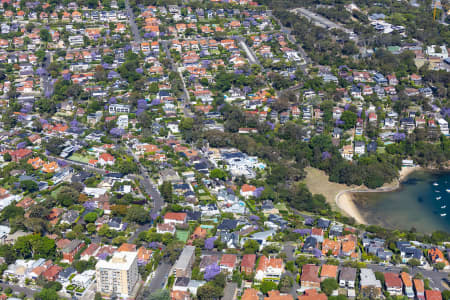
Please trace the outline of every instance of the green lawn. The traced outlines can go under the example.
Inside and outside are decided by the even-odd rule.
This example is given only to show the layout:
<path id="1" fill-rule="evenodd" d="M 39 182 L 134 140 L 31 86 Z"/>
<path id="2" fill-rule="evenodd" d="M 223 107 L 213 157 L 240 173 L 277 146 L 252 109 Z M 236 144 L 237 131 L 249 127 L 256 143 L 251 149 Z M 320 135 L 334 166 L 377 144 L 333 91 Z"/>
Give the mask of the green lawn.
<path id="1" fill-rule="evenodd" d="M 95 157 L 91 156 L 84 156 L 80 154 L 76 153 L 75 153 L 67 159 L 83 163 L 88 163 L 90 159 L 95 159 Z"/>
<path id="2" fill-rule="evenodd" d="M 184 230 L 177 230 L 176 233 L 176 238 L 181 241 L 186 242 L 188 239 L 189 235 L 188 231 Z"/>
<path id="3" fill-rule="evenodd" d="M 273 206 L 279 210 L 287 211 L 288 210 L 285 204 L 283 203 L 277 203 Z"/>

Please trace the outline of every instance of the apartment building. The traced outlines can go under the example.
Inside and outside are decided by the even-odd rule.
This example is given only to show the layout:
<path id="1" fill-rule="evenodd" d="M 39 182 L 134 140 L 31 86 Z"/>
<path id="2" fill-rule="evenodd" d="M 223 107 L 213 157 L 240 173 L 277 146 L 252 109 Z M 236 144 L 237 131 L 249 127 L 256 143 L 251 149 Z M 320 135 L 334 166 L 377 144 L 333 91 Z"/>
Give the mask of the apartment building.
<path id="1" fill-rule="evenodd" d="M 195 246 L 185 246 L 180 256 L 174 266 L 174 274 L 177 278 L 180 277 L 190 277 L 191 269 L 191 267 L 194 261 L 195 257 Z"/>
<path id="2" fill-rule="evenodd" d="M 137 260 L 137 252 L 116 252 L 109 261 L 105 260 L 100 260 L 96 265 L 96 271 L 97 291 L 106 296 L 117 295 L 124 298 L 132 296 L 133 291 L 139 279 Z"/>

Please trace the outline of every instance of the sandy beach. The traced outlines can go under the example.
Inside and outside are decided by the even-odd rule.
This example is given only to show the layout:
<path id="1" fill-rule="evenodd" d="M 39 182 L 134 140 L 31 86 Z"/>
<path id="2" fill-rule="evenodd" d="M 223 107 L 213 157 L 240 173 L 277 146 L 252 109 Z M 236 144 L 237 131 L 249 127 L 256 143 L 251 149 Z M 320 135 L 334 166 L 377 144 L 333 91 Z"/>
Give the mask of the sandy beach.
<path id="1" fill-rule="evenodd" d="M 399 173 L 399 178 L 392 181 L 393 182 L 388 183 L 377 189 L 368 189 L 363 186 L 356 186 L 350 187 L 346 185 L 330 182 L 327 175 L 322 171 L 311 167 L 307 168 L 306 167 L 307 175 L 305 183 L 310 191 L 314 194 L 320 194 L 324 195 L 328 202 L 332 207 L 337 208 L 347 215 L 354 218 L 359 224 L 367 224 L 367 222 L 361 214 L 354 202 L 353 195 L 354 193 L 363 192 L 387 192 L 395 190 L 399 188 L 401 182 L 405 180 L 410 174 L 424 168 L 417 166 L 413 167 L 402 167 Z"/>
<path id="2" fill-rule="evenodd" d="M 354 218 L 358 224 L 367 224 L 366 220 L 365 220 L 356 206 L 353 200 L 353 194 L 352 192 L 348 190 L 343 190 L 345 191 L 342 191 L 337 194 L 335 199 L 337 207 L 342 211 L 349 216 Z"/>
<path id="3" fill-rule="evenodd" d="M 338 209 L 348 216 L 354 218 L 359 223 L 366 224 L 366 222 L 360 213 L 353 201 L 351 191 L 355 190 L 360 187 L 356 186 L 350 187 L 344 184 L 335 183 L 328 180 L 328 175 L 323 171 L 310 167 L 305 169 L 307 172 L 307 176 L 304 181 L 310 191 L 314 194 L 320 194 L 324 195 L 327 201 L 333 208 Z"/>

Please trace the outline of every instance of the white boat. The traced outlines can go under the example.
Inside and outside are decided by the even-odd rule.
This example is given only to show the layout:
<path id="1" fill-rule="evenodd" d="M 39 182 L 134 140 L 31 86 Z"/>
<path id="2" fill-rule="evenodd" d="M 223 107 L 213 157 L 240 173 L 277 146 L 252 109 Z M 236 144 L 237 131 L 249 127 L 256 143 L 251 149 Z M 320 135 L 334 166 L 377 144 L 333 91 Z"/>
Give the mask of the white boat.
<path id="1" fill-rule="evenodd" d="M 436 186 L 440 185 L 436 182 L 432 184 L 435 186 Z"/>
<path id="2" fill-rule="evenodd" d="M 439 216 L 443 217 L 447 215 L 446 213 L 439 214 L 441 215 Z"/>
<path id="3" fill-rule="evenodd" d="M 436 193 L 440 193 L 440 191 L 439 190 L 435 190 Z"/>
<path id="4" fill-rule="evenodd" d="M 446 207 L 446 205 L 444 205 L 440 207 L 442 208 L 440 209 L 445 209 Z"/>
<path id="5" fill-rule="evenodd" d="M 450 193 L 450 189 L 446 189 L 446 192 L 449 193 Z"/>
<path id="6" fill-rule="evenodd" d="M 437 199 L 435 200 L 439 200 L 443 197 L 439 196 L 435 198 Z"/>

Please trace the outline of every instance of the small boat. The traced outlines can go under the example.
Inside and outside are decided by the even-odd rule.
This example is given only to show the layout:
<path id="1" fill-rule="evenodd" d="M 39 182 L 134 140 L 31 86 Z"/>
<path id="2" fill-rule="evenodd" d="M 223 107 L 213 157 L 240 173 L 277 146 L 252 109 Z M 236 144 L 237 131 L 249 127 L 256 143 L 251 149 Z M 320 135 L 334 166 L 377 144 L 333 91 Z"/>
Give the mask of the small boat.
<path id="1" fill-rule="evenodd" d="M 435 190 L 436 193 L 440 193 L 440 191 L 439 190 Z"/>
<path id="2" fill-rule="evenodd" d="M 440 185 L 436 182 L 432 184 L 435 186 L 436 186 Z"/>
<path id="3" fill-rule="evenodd" d="M 448 214 L 445 213 L 440 214 L 441 217 L 444 217 Z"/>
<path id="4" fill-rule="evenodd" d="M 437 199 L 435 200 L 439 200 L 443 197 L 439 196 L 435 198 Z"/>
<path id="5" fill-rule="evenodd" d="M 440 209 L 445 209 L 446 207 L 446 205 L 444 205 L 440 207 L 442 208 Z"/>
<path id="6" fill-rule="evenodd" d="M 450 189 L 446 189 L 446 192 L 449 193 L 450 193 Z"/>

